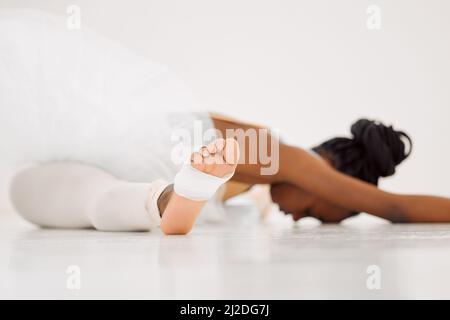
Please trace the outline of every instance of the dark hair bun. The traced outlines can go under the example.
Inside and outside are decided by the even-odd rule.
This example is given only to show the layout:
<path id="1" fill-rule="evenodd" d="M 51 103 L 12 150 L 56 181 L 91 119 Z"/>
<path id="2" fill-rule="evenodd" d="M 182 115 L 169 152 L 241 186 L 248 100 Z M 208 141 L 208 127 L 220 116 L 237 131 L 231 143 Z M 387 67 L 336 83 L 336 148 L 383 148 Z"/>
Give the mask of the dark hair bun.
<path id="1" fill-rule="evenodd" d="M 351 131 L 354 141 L 363 148 L 367 164 L 371 167 L 375 174 L 381 177 L 386 177 L 394 174 L 396 166 L 404 160 L 410 155 L 412 148 L 412 142 L 408 135 L 403 132 L 394 130 L 392 126 L 387 126 L 381 123 L 365 119 L 360 119 L 351 126 Z M 406 139 L 410 145 L 407 152 L 405 144 L 402 138 Z"/>
<path id="2" fill-rule="evenodd" d="M 352 138 L 337 137 L 329 140 L 314 148 L 315 151 L 327 157 L 332 163 L 335 168 L 341 172 L 360 179 L 367 182 L 377 185 L 380 177 L 386 177 L 394 174 L 396 166 L 398 165 L 410 155 L 412 148 L 412 142 L 409 136 L 403 132 L 394 130 L 392 126 L 387 126 L 379 122 L 364 119 L 360 119 L 353 124 L 351 128 Z M 410 145 L 406 148 L 405 142 Z"/>

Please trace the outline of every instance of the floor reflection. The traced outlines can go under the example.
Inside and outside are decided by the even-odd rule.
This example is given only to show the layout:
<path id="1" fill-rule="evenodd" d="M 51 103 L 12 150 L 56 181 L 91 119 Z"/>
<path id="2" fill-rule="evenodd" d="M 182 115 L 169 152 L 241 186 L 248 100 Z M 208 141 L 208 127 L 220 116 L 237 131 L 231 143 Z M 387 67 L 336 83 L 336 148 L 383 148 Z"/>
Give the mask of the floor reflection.
<path id="1" fill-rule="evenodd" d="M 450 256 L 448 252 L 450 244 L 450 225 L 402 225 L 380 224 L 370 228 L 351 225 L 304 225 L 257 223 L 243 226 L 232 224 L 199 226 L 188 236 L 163 236 L 160 232 L 146 233 L 110 233 L 91 230 L 45 230 L 27 227 L 0 226 L 0 252 L 1 298 L 141 298 L 220 299 L 240 298 L 244 299 L 315 298 L 450 298 Z M 77 291 L 67 289 L 67 268 L 72 265 L 79 266 L 81 273 L 81 289 Z M 367 286 L 368 268 L 371 264 L 380 267 L 382 280 L 380 290 L 369 290 Z"/>

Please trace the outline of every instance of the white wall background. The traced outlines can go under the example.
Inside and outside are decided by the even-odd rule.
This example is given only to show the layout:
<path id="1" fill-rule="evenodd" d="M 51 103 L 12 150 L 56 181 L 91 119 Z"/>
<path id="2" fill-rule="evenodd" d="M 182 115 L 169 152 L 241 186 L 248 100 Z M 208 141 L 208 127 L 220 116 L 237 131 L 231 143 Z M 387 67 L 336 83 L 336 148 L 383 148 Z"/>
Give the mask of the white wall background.
<path id="1" fill-rule="evenodd" d="M 0 8 L 36 8 L 64 16 L 68 5 L 75 4 L 81 8 L 82 23 L 152 59 L 158 60 L 170 66 L 191 86 L 203 106 L 250 121 L 270 125 L 279 129 L 300 145 L 309 146 L 331 136 L 348 134 L 351 123 L 359 117 L 376 118 L 405 130 L 413 137 L 415 148 L 413 156 L 399 168 L 398 174 L 382 183 L 383 187 L 392 191 L 431 193 L 450 196 L 450 154 L 448 140 L 450 136 L 450 2 L 445 0 L 340 0 L 136 0 L 118 1 L 96 0 L 0 0 Z M 367 7 L 374 4 L 381 8 L 381 30 L 370 30 L 366 28 Z"/>

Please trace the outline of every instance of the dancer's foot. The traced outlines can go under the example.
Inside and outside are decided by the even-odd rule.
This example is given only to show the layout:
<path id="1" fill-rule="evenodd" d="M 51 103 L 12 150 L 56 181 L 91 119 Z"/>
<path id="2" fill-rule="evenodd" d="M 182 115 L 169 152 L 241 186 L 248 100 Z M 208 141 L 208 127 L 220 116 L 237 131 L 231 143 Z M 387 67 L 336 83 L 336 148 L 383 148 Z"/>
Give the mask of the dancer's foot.
<path id="1" fill-rule="evenodd" d="M 239 146 L 236 140 L 232 139 L 217 139 L 212 143 L 196 152 L 191 155 L 191 167 L 201 172 L 197 172 L 189 168 L 183 168 L 180 172 L 181 177 L 175 179 L 175 192 L 172 187 L 168 193 L 168 199 L 167 206 L 164 206 L 161 224 L 162 231 L 166 234 L 186 234 L 191 230 L 203 206 L 206 202 L 208 197 L 216 191 L 217 187 L 226 182 L 233 175 L 239 160 Z M 205 186 L 212 189 L 203 190 Z M 161 197 L 163 198 L 164 196 L 165 191 Z"/>
<path id="2" fill-rule="evenodd" d="M 191 166 L 199 171 L 221 178 L 233 174 L 238 162 L 239 156 L 239 146 L 237 141 L 233 139 L 218 139 L 208 145 L 202 148 L 197 152 L 194 152 L 191 157 Z"/>

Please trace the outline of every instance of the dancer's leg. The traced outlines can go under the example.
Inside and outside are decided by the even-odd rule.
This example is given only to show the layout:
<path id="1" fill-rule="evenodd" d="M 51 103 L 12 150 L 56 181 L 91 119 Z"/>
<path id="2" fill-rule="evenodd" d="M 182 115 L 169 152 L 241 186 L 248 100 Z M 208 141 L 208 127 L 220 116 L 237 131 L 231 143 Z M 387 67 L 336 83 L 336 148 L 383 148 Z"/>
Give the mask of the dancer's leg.
<path id="1" fill-rule="evenodd" d="M 29 221 L 43 227 L 60 228 L 94 228 L 105 231 L 148 231 L 159 224 L 160 216 L 150 207 L 155 201 L 155 197 L 160 194 L 168 184 L 158 181 L 151 183 L 131 183 L 119 180 L 102 170 L 88 165 L 73 163 L 54 163 L 27 168 L 14 176 L 10 188 L 10 194 L 12 202 L 19 214 Z"/>
<path id="2" fill-rule="evenodd" d="M 10 188 L 11 199 L 18 212 L 27 220 L 43 227 L 64 228 L 94 228 L 104 231 L 148 231 L 160 225 L 163 231 L 168 234 L 184 234 L 190 231 L 207 199 L 193 200 L 185 197 L 192 190 L 194 195 L 205 194 L 201 188 L 205 181 L 208 186 L 208 179 L 212 179 L 215 186 L 219 187 L 224 176 L 231 176 L 236 168 L 238 149 L 236 141 L 232 140 L 227 141 L 219 140 L 207 147 L 210 152 L 193 153 L 191 165 L 195 169 L 184 190 L 179 185 L 180 195 L 175 192 L 178 188 L 161 181 L 150 183 L 131 183 L 119 180 L 102 170 L 88 165 L 71 163 L 56 163 L 32 167 L 24 170 L 15 175 Z"/>

